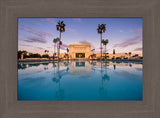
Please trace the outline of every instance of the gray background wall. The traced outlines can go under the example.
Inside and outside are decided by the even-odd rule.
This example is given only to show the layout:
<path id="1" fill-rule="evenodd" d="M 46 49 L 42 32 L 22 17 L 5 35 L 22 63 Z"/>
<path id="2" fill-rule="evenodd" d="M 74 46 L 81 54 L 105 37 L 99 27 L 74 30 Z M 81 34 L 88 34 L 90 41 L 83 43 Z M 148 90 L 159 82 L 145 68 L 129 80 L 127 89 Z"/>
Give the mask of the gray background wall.
<path id="1" fill-rule="evenodd" d="M 160 64 L 159 60 L 160 56 L 159 50 L 160 38 L 160 13 L 159 15 L 160 7 L 160 0 L 0 0 L 0 52 L 1 50 L 0 59 L 0 118 L 45 118 L 43 117 L 52 118 L 98 118 L 96 117 L 105 118 L 148 118 L 160 118 L 159 108 L 160 110 L 160 91 L 160 74 L 159 72 Z M 143 77 L 143 101 L 17 101 L 17 50 L 18 46 L 17 39 L 17 17 L 143 17 L 143 52 L 144 56 Z"/>

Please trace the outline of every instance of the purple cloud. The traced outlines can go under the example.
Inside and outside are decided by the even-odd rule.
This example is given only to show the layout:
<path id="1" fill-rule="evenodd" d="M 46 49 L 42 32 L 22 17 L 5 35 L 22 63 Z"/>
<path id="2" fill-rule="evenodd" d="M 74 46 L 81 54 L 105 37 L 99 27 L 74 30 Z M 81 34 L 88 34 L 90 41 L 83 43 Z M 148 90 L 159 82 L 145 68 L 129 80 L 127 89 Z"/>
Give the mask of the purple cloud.
<path id="1" fill-rule="evenodd" d="M 79 43 L 82 44 L 89 44 L 93 47 L 91 48 L 95 48 L 94 44 L 91 42 L 87 40 L 80 40 Z"/>
<path id="2" fill-rule="evenodd" d="M 67 48 L 69 48 L 69 45 L 65 44 L 63 44 L 60 46 Z"/>
<path id="3" fill-rule="evenodd" d="M 49 48 L 53 48 L 55 46 L 51 47 L 46 47 Z"/>
<path id="4" fill-rule="evenodd" d="M 41 31 L 33 29 L 30 31 L 36 35 L 41 36 L 51 37 L 54 37 L 54 35 L 48 32 Z"/>
<path id="5" fill-rule="evenodd" d="M 90 42 L 86 40 L 82 40 L 80 41 L 79 42 L 79 43 L 84 44 L 90 44 L 91 46 L 91 42 Z"/>
<path id="6" fill-rule="evenodd" d="M 142 51 L 142 48 L 137 48 L 132 51 Z"/>
<path id="7" fill-rule="evenodd" d="M 42 43 L 46 43 L 46 40 L 42 38 L 38 37 L 40 38 L 31 37 L 29 37 L 25 40 L 23 41 L 31 43 L 35 42 Z"/>
<path id="8" fill-rule="evenodd" d="M 49 32 L 46 32 L 34 29 L 33 27 L 29 27 L 28 25 L 21 25 L 20 23 L 20 27 L 21 29 L 20 30 L 24 30 L 29 33 L 33 34 L 40 37 L 53 37 L 55 36 L 51 33 Z M 22 29 L 22 28 L 23 28 L 24 29 Z"/>
<path id="9" fill-rule="evenodd" d="M 66 50 L 66 48 L 61 46 L 60 49 L 62 50 Z"/>
<path id="10" fill-rule="evenodd" d="M 68 28 L 66 28 L 66 31 L 76 34 L 78 33 L 73 29 L 69 28 Z"/>
<path id="11" fill-rule="evenodd" d="M 43 49 L 45 48 L 39 47 L 35 47 L 38 49 Z"/>
<path id="12" fill-rule="evenodd" d="M 133 45 L 140 43 L 142 40 L 142 36 L 140 35 L 137 36 L 129 39 L 125 39 L 127 40 L 125 41 L 124 42 L 115 44 L 113 47 L 119 47 L 123 48 Z"/>
<path id="13" fill-rule="evenodd" d="M 61 50 L 65 50 L 70 47 L 68 46 L 70 45 L 64 44 L 62 44 L 60 47 Z"/>

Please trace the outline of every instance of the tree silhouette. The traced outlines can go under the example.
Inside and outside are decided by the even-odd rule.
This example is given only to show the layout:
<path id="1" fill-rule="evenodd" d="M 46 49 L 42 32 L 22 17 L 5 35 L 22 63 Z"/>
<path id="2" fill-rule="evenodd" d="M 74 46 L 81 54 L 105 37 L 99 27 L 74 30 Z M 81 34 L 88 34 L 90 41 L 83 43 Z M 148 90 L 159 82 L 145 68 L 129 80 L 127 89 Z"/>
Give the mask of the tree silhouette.
<path id="1" fill-rule="evenodd" d="M 66 25 L 62 22 L 64 21 L 58 21 L 58 24 L 56 25 L 57 31 L 59 31 L 60 32 L 59 39 L 58 54 L 58 58 L 59 60 L 60 51 L 60 47 L 61 43 L 60 45 L 61 39 L 61 33 L 64 32 L 65 32 L 65 27 Z"/>
<path id="2" fill-rule="evenodd" d="M 100 45 L 101 53 L 101 59 L 102 57 L 102 32 L 103 34 L 106 30 L 106 24 L 100 24 L 102 25 L 98 24 L 98 26 L 97 30 L 100 35 L 100 39 L 101 41 Z"/>

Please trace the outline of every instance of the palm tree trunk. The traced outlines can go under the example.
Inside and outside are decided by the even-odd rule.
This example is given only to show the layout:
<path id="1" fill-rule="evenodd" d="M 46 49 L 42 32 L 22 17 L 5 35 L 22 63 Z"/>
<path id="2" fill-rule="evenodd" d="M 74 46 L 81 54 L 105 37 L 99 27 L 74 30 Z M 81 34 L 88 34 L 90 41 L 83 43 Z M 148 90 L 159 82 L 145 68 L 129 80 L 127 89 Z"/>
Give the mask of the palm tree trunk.
<path id="1" fill-rule="evenodd" d="M 101 37 L 101 59 L 102 59 L 102 32 L 100 36 L 101 36 L 100 39 Z"/>
<path id="2" fill-rule="evenodd" d="M 56 42 L 56 50 L 57 54 L 56 54 L 58 57 L 58 44 Z"/>
<path id="3" fill-rule="evenodd" d="M 60 47 L 61 35 L 61 30 L 60 33 L 59 40 L 60 38 L 59 43 L 58 54 L 58 58 L 59 60 L 60 52 Z"/>
<path id="4" fill-rule="evenodd" d="M 105 60 L 106 58 L 106 44 L 105 46 Z"/>
<path id="5" fill-rule="evenodd" d="M 56 50 L 55 52 L 56 46 L 56 42 L 54 45 L 54 52 L 53 56 L 55 56 L 55 54 Z"/>

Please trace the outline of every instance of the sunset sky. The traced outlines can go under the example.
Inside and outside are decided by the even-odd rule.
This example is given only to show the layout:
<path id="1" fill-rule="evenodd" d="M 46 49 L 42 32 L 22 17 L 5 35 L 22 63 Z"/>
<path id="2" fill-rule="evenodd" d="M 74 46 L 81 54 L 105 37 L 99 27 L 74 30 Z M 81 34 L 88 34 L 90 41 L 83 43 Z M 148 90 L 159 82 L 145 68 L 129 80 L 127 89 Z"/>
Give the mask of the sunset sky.
<path id="1" fill-rule="evenodd" d="M 109 42 L 107 46 L 107 52 L 109 53 L 113 53 L 114 48 L 116 53 L 125 53 L 132 52 L 132 54 L 137 54 L 142 55 L 142 25 L 143 23 L 142 18 L 18 18 L 18 50 L 26 50 L 27 52 L 44 54 L 44 50 L 49 50 L 49 55 L 52 56 L 54 51 L 54 46 L 53 39 L 57 37 L 59 37 L 59 33 L 56 29 L 56 25 L 59 20 L 61 21 L 63 20 L 66 25 L 66 31 L 62 33 L 61 38 L 61 40 L 63 44 L 61 47 L 61 52 L 64 53 L 69 46 L 69 44 L 91 44 L 91 49 L 95 48 L 95 53 L 100 51 L 100 34 L 97 33 L 98 24 L 106 24 L 106 32 L 102 34 L 102 38 L 107 40 L 108 38 Z"/>

